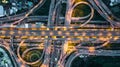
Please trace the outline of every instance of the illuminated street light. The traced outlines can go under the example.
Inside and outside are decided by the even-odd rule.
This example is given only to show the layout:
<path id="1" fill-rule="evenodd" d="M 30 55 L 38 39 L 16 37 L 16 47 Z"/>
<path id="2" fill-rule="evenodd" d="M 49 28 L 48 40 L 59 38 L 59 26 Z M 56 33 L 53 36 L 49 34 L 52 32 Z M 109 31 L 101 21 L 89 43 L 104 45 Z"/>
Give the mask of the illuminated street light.
<path id="1" fill-rule="evenodd" d="M 2 3 L 8 3 L 8 1 L 6 0 L 2 0 Z"/>

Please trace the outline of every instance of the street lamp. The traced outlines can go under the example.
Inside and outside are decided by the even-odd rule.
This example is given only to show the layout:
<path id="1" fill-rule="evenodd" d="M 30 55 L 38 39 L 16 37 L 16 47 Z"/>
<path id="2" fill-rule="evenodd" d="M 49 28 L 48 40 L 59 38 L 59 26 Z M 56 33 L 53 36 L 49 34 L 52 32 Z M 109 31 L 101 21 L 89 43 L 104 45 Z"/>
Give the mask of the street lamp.
<path id="1" fill-rule="evenodd" d="M 8 1 L 6 0 L 2 0 L 2 3 L 8 3 Z"/>

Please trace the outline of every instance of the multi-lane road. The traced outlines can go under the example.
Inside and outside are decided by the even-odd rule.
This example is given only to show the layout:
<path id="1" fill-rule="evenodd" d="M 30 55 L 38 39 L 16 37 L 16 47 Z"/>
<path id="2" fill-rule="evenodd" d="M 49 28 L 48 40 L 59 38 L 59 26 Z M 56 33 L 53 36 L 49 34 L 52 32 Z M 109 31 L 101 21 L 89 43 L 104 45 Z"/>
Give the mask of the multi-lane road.
<path id="1" fill-rule="evenodd" d="M 95 50 L 94 53 L 90 53 L 87 48 L 83 50 L 80 48 L 76 48 L 77 53 L 76 54 L 76 55 L 71 55 L 69 59 L 66 61 L 69 61 L 65 64 L 65 62 L 64 64 L 65 58 L 63 58 L 68 56 L 64 50 L 64 48 L 67 48 L 68 44 L 66 44 L 66 41 L 76 41 L 78 40 L 77 44 L 78 43 L 82 44 L 78 41 L 84 41 L 85 40 L 91 41 L 91 39 L 96 39 L 100 40 L 93 43 L 101 43 L 105 41 L 111 41 L 108 43 L 120 43 L 120 28 L 118 27 L 117 27 L 112 26 L 118 22 L 113 23 L 115 22 L 109 18 L 108 13 L 103 10 L 98 9 L 101 8 L 101 9 L 103 8 L 96 6 L 100 4 L 96 4 L 94 3 L 99 1 L 95 0 L 95 1 L 88 0 L 92 5 L 91 5 L 86 2 L 79 2 L 77 5 L 75 4 L 74 3 L 75 0 L 56 0 L 52 0 L 51 3 L 48 16 L 29 16 L 32 12 L 37 10 L 39 8 L 44 4 L 46 0 L 41 0 L 40 3 L 33 8 L 29 11 L 15 16 L 0 18 L 0 22 L 5 23 L 10 22 L 14 22 L 11 24 L 16 24 L 16 25 L 11 25 L 10 23 L 1 25 L 0 28 L 1 29 L 0 34 L 0 38 L 6 39 L 4 38 L 9 38 L 12 36 L 14 36 L 14 42 L 20 43 L 22 40 L 27 39 L 29 39 L 24 42 L 39 42 L 44 41 L 44 48 L 42 45 L 42 49 L 44 49 L 44 60 L 42 66 L 43 67 L 54 67 L 58 65 L 56 64 L 63 64 L 63 67 L 65 65 L 65 67 L 70 67 L 70 64 L 72 61 L 76 56 L 77 55 L 83 54 L 87 54 L 87 55 L 91 54 L 93 55 L 116 56 L 120 56 L 119 51 L 107 50 Z M 94 9 L 98 10 L 98 12 L 108 21 L 104 21 L 98 20 L 100 21 L 95 20 L 91 20 L 91 17 L 89 21 L 90 22 L 89 24 L 85 24 L 85 27 L 81 27 L 80 24 L 71 24 L 71 22 L 79 22 L 83 23 L 87 20 L 81 20 L 81 17 L 72 17 L 72 12 L 75 7 L 81 3 L 89 5 L 92 9 L 91 9 L 92 12 L 93 8 L 91 7 L 93 6 L 94 8 Z M 60 12 L 62 3 L 66 3 L 67 5 L 66 11 L 66 15 L 65 17 L 61 17 Z M 36 24 L 29 24 L 31 22 L 39 22 L 46 22 L 48 23 L 44 26 L 39 26 Z M 16 23 L 20 23 L 18 22 L 22 23 L 23 22 L 29 26 L 27 27 L 22 28 L 18 26 L 17 25 Z M 100 25 L 98 24 L 97 26 L 97 23 L 110 23 L 111 25 Z M 64 22 L 64 24 L 60 26 L 58 26 L 56 25 L 60 22 Z M 58 41 L 60 41 L 60 45 L 59 43 L 52 43 Z M 33 38 L 32 41 L 28 38 Z M 93 13 L 90 13 L 92 17 Z M 26 46 L 30 46 L 32 45 L 28 45 Z M 114 29 L 112 28 L 114 27 Z M 10 42 L 9 40 L 8 42 Z M 72 48 L 71 49 L 72 51 Z"/>

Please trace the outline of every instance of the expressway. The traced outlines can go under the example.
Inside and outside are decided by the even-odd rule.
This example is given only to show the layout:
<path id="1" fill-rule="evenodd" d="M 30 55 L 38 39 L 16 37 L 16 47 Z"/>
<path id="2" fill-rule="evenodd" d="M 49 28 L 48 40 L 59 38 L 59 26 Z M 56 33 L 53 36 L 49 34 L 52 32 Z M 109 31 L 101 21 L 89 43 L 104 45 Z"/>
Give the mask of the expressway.
<path id="1" fill-rule="evenodd" d="M 80 24 L 80 27 L 82 27 L 90 22 L 91 18 L 92 19 L 94 15 L 94 10 L 90 4 L 86 2 L 82 1 L 84 2 L 79 2 L 73 5 L 72 3 L 73 7 L 72 5 L 68 12 L 69 12 L 68 16 L 69 14 L 69 19 L 67 23 L 71 24 L 71 19 L 73 11 L 77 5 L 78 6 L 80 4 L 84 4 L 90 7 L 91 12 L 87 15 L 82 17 L 75 17 L 79 19 L 83 19 L 90 18 L 82 24 Z M 73 0 L 73 1 L 74 1 L 75 0 Z"/>
<path id="2" fill-rule="evenodd" d="M 34 9 L 34 11 L 37 10 L 39 8 L 45 3 L 45 0 L 44 1 L 43 3 L 43 1 L 39 1 L 41 2 L 37 5 L 35 5 L 40 7 L 36 8 L 32 8 L 28 13 L 27 11 L 27 15 L 26 13 L 24 13 L 13 16 L 6 17 L 4 18 L 0 18 L 0 22 L 5 23 L 3 22 L 7 22 L 19 20 L 20 23 L 20 19 L 22 21 L 27 18 L 29 18 L 29 17 L 27 16 L 33 12 Z M 71 21 L 75 21 L 76 22 L 81 20 L 81 17 L 75 17 L 74 19 L 74 17 L 70 19 L 67 19 L 71 17 L 72 11 L 75 7 L 75 5 L 77 6 L 77 4 L 74 5 L 74 6 L 69 6 L 73 4 L 72 2 L 74 2 L 74 0 L 70 1 L 67 1 L 68 6 L 66 12 L 66 17 L 61 19 L 63 20 L 62 21 L 66 20 L 64 21 L 66 21 L 65 24 L 66 26 L 66 23 L 68 27 L 68 22 L 70 25 Z M 37 17 L 41 20 L 39 21 L 47 21 L 48 19 L 48 26 L 52 21 L 49 20 L 53 18 L 50 17 L 54 14 L 52 13 L 50 13 L 51 12 L 57 11 L 56 10 L 57 5 L 54 10 L 54 6 L 53 8 L 54 4 L 54 3 L 51 5 L 50 12 L 49 13 L 51 14 L 49 14 L 48 18 L 47 16 L 43 16 Z M 110 17 L 108 15 L 104 10 L 100 11 L 102 12 L 98 11 L 102 16 L 106 18 L 107 21 L 111 23 L 111 25 L 115 25 L 113 24 L 117 25 L 120 24 L 116 21 L 112 21 L 111 19 L 109 20 Z M 100 10 L 99 9 L 98 7 L 96 7 L 98 4 L 95 6 L 93 6 L 96 10 Z M 32 18 L 36 18 L 36 16 L 34 17 L 34 15 L 31 19 L 31 16 L 30 18 L 31 20 L 36 21 L 32 19 Z M 94 2 L 90 1 L 91 4 L 95 5 Z M 111 16 L 112 15 L 110 11 L 108 12 Z M 82 3 L 81 1 L 80 5 Z M 101 10 L 102 8 L 100 6 Z M 26 16 L 25 18 L 25 14 L 26 14 Z M 107 15 L 104 15 L 105 13 Z M 51 1 L 53 2 L 55 1 Z M 96 0 L 95 2 L 97 2 Z M 59 4 L 58 2 L 57 4 Z M 103 6 L 105 6 L 104 4 Z M 53 17 L 55 17 L 54 15 Z M 100 2 L 101 4 L 101 1 Z M 104 14 L 103 13 L 104 11 Z M 36 20 L 37 22 L 37 19 Z"/>
<path id="3" fill-rule="evenodd" d="M 70 67 L 72 62 L 76 57 L 81 55 L 86 56 L 92 55 L 95 56 L 93 55 L 98 56 L 120 56 L 120 51 L 118 50 L 96 50 L 92 53 L 87 50 L 85 50 L 79 49 L 81 50 L 77 49 L 79 50 L 75 52 L 76 53 L 71 54 L 65 65 L 65 67 Z M 65 59 L 64 58 L 64 60 L 65 60 Z"/>
<path id="4" fill-rule="evenodd" d="M 113 29 L 116 25 L 117 26 L 119 27 L 119 22 L 115 21 L 110 17 L 108 13 L 110 12 L 107 13 L 104 9 L 104 8 L 101 7 L 99 2 L 96 0 L 87 0 L 92 4 L 93 8 L 95 8 L 98 12 L 99 14 L 109 22 L 110 22 L 110 23 Z"/>
<path id="5" fill-rule="evenodd" d="M 106 36 L 120 36 L 119 32 L 120 34 L 120 32 L 119 28 L 114 30 L 113 30 L 110 28 L 96 29 L 95 28 L 85 29 L 87 28 L 83 29 L 85 28 L 81 29 L 67 28 L 63 27 L 57 28 L 58 27 L 53 28 L 49 28 L 43 27 L 44 28 L 39 29 L 41 28 L 27 28 L 29 29 L 25 28 L 1 28 L 0 35 L 2 36 L 6 35 L 5 36 L 15 35 L 13 36 L 24 36 L 22 35 L 27 36 L 75 36 L 73 37 L 78 36 L 90 36 L 88 37 L 93 36 L 99 36 L 97 37 L 101 36 L 105 37 Z M 59 29 L 57 30 L 48 30 L 50 29 Z M 44 30 L 45 29 L 47 30 Z M 114 33 L 115 32 L 117 33 Z"/>
<path id="6" fill-rule="evenodd" d="M 70 20 L 71 15 L 70 17 L 71 9 L 69 8 L 71 8 L 74 2 L 74 0 L 67 0 L 67 5 L 66 12 L 65 21 L 65 25 L 68 26 L 70 25 L 71 18 Z"/>
<path id="7" fill-rule="evenodd" d="M 38 4 L 33 7 L 33 8 L 26 12 L 12 16 L 0 18 L 0 22 L 4 23 L 3 22 L 14 21 L 12 20 L 16 21 L 14 20 L 20 20 L 16 22 L 15 23 L 15 24 L 20 22 L 26 18 L 32 13 L 36 11 L 40 8 L 42 7 L 46 0 L 40 0 Z M 8 21 L 6 21 L 6 20 L 7 20 Z M 13 24 L 14 24 L 14 23 L 13 22 Z"/>
<path id="8" fill-rule="evenodd" d="M 118 25 L 118 27 L 114 27 L 114 25 L 119 24 L 117 21 L 112 21 L 108 14 L 102 7 L 97 7 L 100 5 L 97 0 L 91 1 L 93 0 L 87 0 L 92 4 L 90 5 L 89 3 L 85 2 L 79 2 L 75 4 L 74 3 L 75 0 L 71 0 L 63 1 L 67 4 L 66 13 L 65 17 L 61 17 L 61 12 L 60 14 L 61 7 L 61 2 L 62 4 L 63 0 L 52 0 L 51 3 L 48 16 L 29 16 L 30 14 L 34 12 L 44 4 L 46 0 L 40 0 L 40 2 L 34 7 L 29 11 L 25 13 L 20 14 L 13 16 L 2 18 L 0 18 L 0 22 L 2 23 L 13 22 L 12 25 L 8 23 L 9 24 L 4 24 L 0 26 L 0 38 L 4 39 L 5 40 L 9 43 L 11 43 L 10 37 L 14 37 L 13 41 L 12 42 L 13 45 L 17 45 L 17 54 L 18 58 L 16 58 L 16 61 L 19 57 L 19 59 L 23 61 L 23 63 L 30 65 L 39 62 L 41 59 L 42 58 L 43 60 L 41 67 L 54 67 L 58 65 L 68 67 L 70 67 L 70 65 L 73 59 L 77 56 L 83 54 L 81 55 L 87 54 L 85 55 L 90 55 L 109 56 L 120 56 L 120 51 L 118 50 L 96 50 L 93 52 L 88 51 L 89 47 L 85 47 L 81 46 L 81 41 L 85 41 L 83 40 L 94 42 L 90 40 L 100 40 L 93 43 L 101 43 L 105 42 L 105 44 L 95 47 L 93 48 L 97 49 L 106 46 L 106 44 L 111 43 L 120 43 L 120 29 Z M 44 42 L 44 47 L 43 44 L 40 48 L 33 44 L 28 44 L 25 46 L 35 46 L 35 48 L 27 49 L 25 52 L 24 51 L 22 56 L 28 52 L 29 51 L 31 51 L 35 49 L 44 49 L 43 52 L 42 56 L 40 59 L 35 62 L 31 63 L 27 62 L 21 58 L 19 51 L 20 51 L 20 47 L 23 43 L 22 43 L 24 40 L 24 43 L 29 43 L 29 42 L 36 43 Z M 91 11 L 91 13 L 84 17 L 72 17 L 72 14 L 75 7 L 80 4 L 84 4 L 90 7 Z M 69 62 L 65 63 L 64 63 L 68 55 L 66 50 L 68 46 L 68 41 L 79 43 L 79 45 L 77 46 L 73 46 L 77 48 L 75 48 L 76 54 L 75 55 L 71 54 L 69 59 L 67 61 Z M 96 9 L 106 20 L 107 21 L 95 20 L 91 20 L 93 17 L 94 13 L 94 9 Z M 40 26 L 36 24 L 31 24 L 31 22 L 37 22 L 41 23 L 47 22 L 47 24 L 46 25 Z M 28 27 L 19 27 L 17 24 L 19 23 L 23 23 L 28 24 Z M 80 22 L 84 25 L 81 26 L 81 24 L 72 24 L 72 22 Z M 61 22 L 64 22 L 64 24 L 60 26 L 56 26 Z M 98 23 L 105 23 L 109 25 L 99 25 Z M 86 21 L 85 17 L 86 18 L 88 18 L 88 17 L 90 18 Z M 74 48 L 71 48 L 72 51 Z M 60 41 L 60 43 L 57 42 Z M 43 57 L 44 54 L 44 59 Z"/>
<path id="9" fill-rule="evenodd" d="M 108 14 L 118 21 L 120 21 L 120 19 L 118 17 L 114 16 L 114 15 L 111 11 L 102 1 L 102 0 L 97 1 L 101 3 L 100 4 Z M 119 0 L 117 0 L 118 2 L 116 3 L 119 3 Z"/>
<path id="10" fill-rule="evenodd" d="M 51 67 L 52 64 L 50 64 L 51 62 L 51 54 L 52 50 L 50 49 L 52 49 L 51 44 L 51 40 L 49 38 L 51 37 L 48 37 L 47 41 L 46 39 L 45 48 L 45 52 L 43 64 L 42 63 L 41 67 Z M 53 26 L 52 17 L 53 12 L 55 5 L 55 1 L 57 0 L 51 0 L 51 2 L 49 10 L 48 21 L 47 19 L 48 22 L 46 26 Z M 44 34 L 44 33 L 43 32 L 43 34 Z"/>
<path id="11" fill-rule="evenodd" d="M 55 6 L 55 0 L 52 0 L 51 3 L 49 11 L 48 22 L 48 26 L 51 26 L 53 23 L 52 19 L 53 21 L 52 17 Z"/>
<path id="12" fill-rule="evenodd" d="M 48 19 L 48 16 L 29 16 L 26 18 L 22 21 L 21 20 L 21 24 L 23 22 L 27 22 L 30 23 L 28 22 L 41 21 L 46 21 L 47 23 Z M 12 22 L 13 20 L 13 22 L 18 20 L 22 18 L 23 17 L 25 16 L 18 16 L 20 17 L 14 16 L 13 17 L 5 18 L 0 18 L 0 21 L 3 23 L 8 22 Z M 103 21 L 97 20 L 99 21 L 93 20 L 92 20 L 88 23 L 94 24 L 92 23 L 96 24 L 103 23 L 104 24 L 105 23 L 109 23 L 107 21 Z M 72 17 L 71 20 L 73 22 L 79 22 L 83 23 L 87 20 L 82 20 L 78 18 L 74 17 Z M 64 22 L 65 21 L 65 17 L 59 17 L 59 22 Z M 72 25 L 72 24 L 71 23 L 71 25 Z"/>

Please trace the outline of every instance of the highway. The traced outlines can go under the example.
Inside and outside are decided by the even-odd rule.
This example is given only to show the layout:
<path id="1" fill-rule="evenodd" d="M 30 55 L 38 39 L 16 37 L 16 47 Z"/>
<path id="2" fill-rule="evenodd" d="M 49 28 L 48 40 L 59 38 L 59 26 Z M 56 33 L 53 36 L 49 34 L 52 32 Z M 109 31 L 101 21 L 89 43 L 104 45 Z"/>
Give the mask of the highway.
<path id="1" fill-rule="evenodd" d="M 48 16 L 29 16 L 22 21 L 21 22 L 21 23 L 26 22 L 27 23 L 37 21 L 48 21 Z M 0 18 L 0 20 L 2 23 L 9 22 L 13 21 L 13 22 L 18 20 L 22 18 L 23 17 L 25 16 L 13 17 L 15 16 L 8 18 Z M 76 17 L 72 17 L 71 20 L 71 22 L 78 22 L 83 23 L 87 20 L 82 20 Z M 97 20 L 92 20 L 88 23 L 92 24 L 95 23 L 93 24 L 104 23 L 109 23 L 106 21 L 99 21 L 101 20 L 95 21 Z M 59 22 L 64 22 L 65 21 L 65 17 L 59 17 Z M 54 24 L 53 23 L 53 25 L 54 25 Z M 72 25 L 72 24 L 71 23 L 71 25 Z"/>
<path id="2" fill-rule="evenodd" d="M 109 11 L 107 12 L 104 10 L 105 9 L 100 6 L 100 2 L 96 0 L 91 1 L 93 0 L 88 0 L 92 5 L 94 8 L 95 9 L 97 10 L 99 14 L 109 22 L 113 28 L 116 26 L 120 27 L 119 26 L 119 22 L 115 21 L 110 17 L 108 13 L 109 13 Z M 105 6 L 104 5 L 104 7 L 105 7 Z"/>
<path id="3" fill-rule="evenodd" d="M 65 21 L 65 25 L 68 26 L 70 25 L 71 18 L 70 20 L 71 17 L 70 15 L 71 11 L 71 8 L 74 2 L 74 0 L 67 0 L 67 5 L 66 12 Z"/>
<path id="4" fill-rule="evenodd" d="M 50 49 L 52 49 L 51 44 L 52 44 L 51 40 L 48 39 L 51 37 L 48 37 L 47 41 L 46 39 L 45 48 L 46 48 L 45 51 L 45 56 L 44 54 L 45 58 L 44 56 L 44 61 L 42 65 L 40 66 L 45 67 L 51 67 L 52 64 L 50 64 L 51 62 L 51 54 L 52 50 Z M 52 18 L 54 7 L 55 9 L 55 0 L 51 0 L 51 2 L 49 10 L 48 20 L 46 21 L 48 21 L 47 26 L 53 26 Z"/>
<path id="5" fill-rule="evenodd" d="M 55 0 L 52 0 L 51 3 L 49 11 L 48 22 L 48 26 L 49 26 L 53 25 L 53 21 L 52 17 L 55 6 Z"/>
<path id="6" fill-rule="evenodd" d="M 68 12 L 69 12 L 68 16 L 69 14 L 69 21 L 67 23 L 71 24 L 71 19 L 73 11 L 75 8 L 77 6 L 81 4 L 84 4 L 90 7 L 91 12 L 86 16 L 80 17 L 75 17 L 78 19 L 83 19 L 90 18 L 82 24 L 79 26 L 82 27 L 89 23 L 92 18 L 93 18 L 94 14 L 94 10 L 90 4 L 86 2 L 79 2 L 73 5 L 72 3 L 73 7 L 72 5 L 71 7 Z"/>
<path id="7" fill-rule="evenodd" d="M 42 7 L 46 0 L 40 0 L 39 3 L 32 8 L 28 11 L 23 13 L 12 16 L 0 18 L 0 22 L 3 22 L 1 23 L 15 20 L 19 20 L 18 19 L 20 20 L 12 24 L 20 23 L 18 22 L 20 22 L 26 18 L 32 13 L 36 11 L 40 8 Z M 8 21 L 6 21 L 6 20 L 7 20 Z"/>
<path id="8" fill-rule="evenodd" d="M 101 7 L 106 5 L 103 4 L 101 5 L 102 2 L 97 0 L 87 0 L 90 2 L 81 2 L 75 3 L 74 4 L 75 0 L 52 0 L 50 6 L 49 11 L 49 15 L 47 16 L 30 16 L 30 14 L 31 14 L 39 9 L 46 1 L 47 0 L 40 0 L 40 2 L 30 10 L 27 12 L 13 16 L 6 17 L 0 18 L 1 25 L 0 26 L 0 38 L 6 41 L 11 44 L 19 46 L 17 48 L 17 56 L 19 57 L 15 57 L 17 61 L 19 64 L 21 63 L 29 65 L 35 64 L 41 61 L 42 60 L 43 61 L 41 66 L 39 67 L 54 67 L 58 66 L 63 67 L 70 67 L 71 63 L 73 60 L 75 58 L 80 55 L 85 55 L 89 56 L 89 55 L 108 56 L 120 56 L 120 51 L 118 50 L 106 50 L 100 49 L 111 43 L 120 43 L 120 30 L 119 21 L 115 21 L 111 18 L 109 14 L 113 14 L 110 12 L 106 12 L 109 10 Z M 86 16 L 82 17 L 72 17 L 72 14 L 75 7 L 79 5 L 80 4 L 84 4 L 90 7 L 91 12 Z M 31 51 L 35 49 L 43 49 L 43 52 L 41 58 L 34 62 L 28 62 L 23 59 L 23 58 L 28 51 Z M 20 47 L 21 47 L 23 43 L 30 43 L 28 42 L 37 43 L 43 42 L 42 46 L 38 46 L 34 44 L 26 44 L 26 46 L 32 46 L 33 48 L 28 49 L 23 52 L 22 57 L 20 54 Z M 92 20 L 94 13 L 95 9 L 103 18 L 107 19 L 103 21 L 101 20 Z M 89 41 L 92 43 L 102 43 L 101 45 L 95 46 L 91 48 L 92 47 L 86 46 L 81 45 L 84 44 L 84 41 Z M 66 8 L 66 13 L 65 17 L 61 16 L 61 9 L 65 7 L 61 7 L 63 3 L 66 3 L 67 7 Z M 69 41 L 73 42 L 74 43 L 79 45 L 70 47 L 69 45 Z M 38 23 L 34 24 L 31 22 L 36 22 L 41 23 L 41 22 L 45 25 L 41 26 L 37 24 Z M 20 27 L 23 26 L 19 24 L 23 23 L 28 24 L 28 28 L 27 26 Z M 76 52 L 72 54 L 67 50 L 71 50 L 71 52 L 75 51 Z M 65 22 L 59 26 L 58 26 L 61 22 Z M 67 61 L 66 58 L 70 55 L 70 56 Z M 94 51 L 92 53 L 90 50 L 90 49 Z M 77 22 L 80 22 L 78 25 Z M 106 25 L 101 25 L 101 24 L 105 24 Z M 44 24 L 44 22 L 46 23 L 48 24 Z M 13 37 L 15 38 L 10 38 Z M 67 62 L 65 63 L 66 60 Z"/>
<path id="9" fill-rule="evenodd" d="M 68 28 L 68 30 L 66 27 L 66 30 L 62 30 L 63 29 L 65 28 L 61 28 L 61 30 L 58 30 L 54 31 L 56 30 L 41 30 L 38 28 L 31 28 L 27 29 L 25 28 L 21 29 L 23 28 L 19 29 L 20 28 L 16 29 L 18 28 L 8 28 L 10 29 L 6 28 L 1 28 L 2 31 L 0 31 L 1 36 L 5 36 L 3 35 L 7 36 L 11 35 L 20 36 L 24 35 L 25 36 L 36 36 L 34 35 L 39 36 L 104 36 L 102 37 L 107 36 L 120 36 L 120 34 L 118 33 L 120 33 L 119 29 L 111 30 L 110 28 L 106 29 L 98 29 L 100 30 L 96 29 L 92 29 L 94 30 L 88 29 L 75 29 L 77 30 L 73 29 L 73 30 Z M 45 29 L 45 28 L 41 28 L 41 29 Z M 46 29 L 50 29 L 48 28 L 46 28 Z M 27 31 L 28 34 L 26 34 Z M 32 30 L 28 30 L 30 29 L 31 29 Z M 117 33 L 114 33 L 115 32 Z"/>
<path id="10" fill-rule="evenodd" d="M 64 67 L 70 67 L 73 60 L 77 57 L 81 55 L 86 56 L 92 55 L 99 56 L 120 56 L 120 51 L 118 50 L 95 50 L 95 52 L 91 53 L 87 50 L 83 50 L 81 49 L 75 52 L 76 53 L 71 54 Z M 65 60 L 65 59 L 64 58 L 64 60 Z"/>

